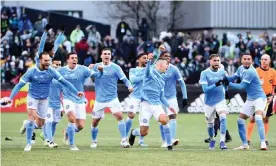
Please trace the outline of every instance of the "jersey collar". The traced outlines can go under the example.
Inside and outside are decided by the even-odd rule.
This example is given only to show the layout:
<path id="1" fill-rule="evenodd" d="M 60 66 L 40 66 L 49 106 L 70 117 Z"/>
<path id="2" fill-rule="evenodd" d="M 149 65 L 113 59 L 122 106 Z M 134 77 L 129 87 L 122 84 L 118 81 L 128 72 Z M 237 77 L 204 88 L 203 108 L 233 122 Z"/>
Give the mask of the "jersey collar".
<path id="1" fill-rule="evenodd" d="M 102 61 L 101 64 L 103 67 L 107 67 L 111 66 L 112 62 L 111 61 L 109 65 L 104 65 Z"/>
<path id="2" fill-rule="evenodd" d="M 74 71 L 79 67 L 78 63 L 74 69 L 70 69 L 68 65 L 65 67 L 70 71 Z"/>

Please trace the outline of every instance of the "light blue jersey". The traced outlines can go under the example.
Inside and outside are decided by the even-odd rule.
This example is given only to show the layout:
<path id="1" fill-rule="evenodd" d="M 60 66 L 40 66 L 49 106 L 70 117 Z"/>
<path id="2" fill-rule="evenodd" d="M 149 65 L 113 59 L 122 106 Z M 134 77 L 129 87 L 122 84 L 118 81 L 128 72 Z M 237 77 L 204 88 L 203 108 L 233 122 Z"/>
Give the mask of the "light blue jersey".
<path id="1" fill-rule="evenodd" d="M 146 101 L 153 105 L 164 105 L 167 107 L 169 107 L 168 103 L 164 95 L 165 80 L 161 74 L 155 68 L 151 67 L 150 63 L 152 62 L 148 61 L 143 82 L 143 86 L 141 91 L 142 101 Z"/>
<path id="2" fill-rule="evenodd" d="M 79 91 L 84 92 L 84 85 L 85 79 L 89 78 L 90 77 L 101 77 L 102 72 L 95 72 L 87 67 L 82 65 L 78 65 L 74 68 L 76 69 L 71 69 L 67 66 L 62 67 L 57 69 L 64 78 L 69 82 Z M 64 88 L 62 89 L 63 93 L 63 98 L 66 99 L 70 100 L 76 103 L 84 103 L 85 101 L 85 97 L 80 98 L 71 92 L 70 90 Z"/>
<path id="3" fill-rule="evenodd" d="M 44 99 L 48 98 L 49 94 L 49 88 L 53 78 L 60 81 L 62 79 L 63 79 L 61 75 L 56 71 L 52 68 L 50 68 L 47 70 L 42 71 L 37 68 L 38 67 L 33 67 L 26 72 L 21 79 L 21 81 L 25 83 L 30 82 L 29 90 L 28 93 L 32 98 L 37 99 Z"/>
<path id="4" fill-rule="evenodd" d="M 61 101 L 62 85 L 56 80 L 52 80 L 52 82 L 50 86 L 50 91 L 48 99 L 49 101 L 49 107 L 53 109 L 54 110 L 59 110 L 61 106 Z"/>
<path id="5" fill-rule="evenodd" d="M 96 100 L 97 102 L 101 102 L 103 103 L 111 101 L 117 98 L 117 86 L 118 80 L 122 80 L 128 88 L 132 88 L 132 86 L 130 82 L 126 77 L 120 66 L 112 62 L 108 65 L 103 65 L 103 63 L 97 63 L 93 68 L 94 72 L 95 70 L 96 72 L 99 65 L 103 66 L 103 74 L 101 77 L 95 78 L 95 84 Z"/>
<path id="6" fill-rule="evenodd" d="M 137 67 L 135 68 L 131 68 L 129 72 L 129 77 L 134 89 L 134 91 L 129 95 L 132 97 L 137 99 L 141 99 L 141 90 L 143 85 L 143 81 L 145 69 L 144 67 Z"/>
<path id="7" fill-rule="evenodd" d="M 186 86 L 178 68 L 175 66 L 171 64 L 170 63 L 166 72 L 163 76 L 165 80 L 165 89 L 164 87 L 165 92 L 165 96 L 167 100 L 174 98 L 176 98 L 177 93 L 176 88 L 176 82 L 178 81 L 182 83 L 180 83 L 184 99 L 188 99 L 187 98 Z M 181 85 L 184 84 L 184 87 Z"/>
<path id="8" fill-rule="evenodd" d="M 266 98 L 266 96 L 264 92 L 258 75 L 254 67 L 252 66 L 251 66 L 247 69 L 243 67 L 245 66 L 240 66 L 234 75 L 240 78 L 242 82 L 248 83 L 249 85 L 245 87 L 245 90 L 247 94 L 247 100 L 254 100 L 260 98 Z"/>
<path id="9" fill-rule="evenodd" d="M 201 84 L 203 88 L 207 85 L 207 87 L 209 87 L 213 86 L 213 88 L 207 91 L 205 91 L 205 104 L 209 106 L 213 106 L 225 99 L 225 90 L 223 86 L 221 85 L 216 87 L 215 84 L 217 81 L 221 80 L 226 76 L 226 72 L 223 70 L 213 71 L 209 68 L 201 72 L 200 79 L 199 83 Z"/>
<path id="10" fill-rule="evenodd" d="M 27 71 L 22 77 L 19 83 L 14 87 L 10 96 L 10 99 L 13 99 L 14 97 L 23 86 L 28 82 L 30 83 L 28 94 L 29 95 L 33 98 L 35 99 L 39 99 L 39 100 L 48 98 L 49 94 L 49 88 L 51 84 L 53 79 L 54 79 L 58 80 L 61 84 L 70 90 L 73 94 L 77 96 L 78 91 L 70 83 L 63 78 L 61 74 L 51 67 L 46 70 L 41 71 L 37 66 L 36 66 L 27 70 Z"/>

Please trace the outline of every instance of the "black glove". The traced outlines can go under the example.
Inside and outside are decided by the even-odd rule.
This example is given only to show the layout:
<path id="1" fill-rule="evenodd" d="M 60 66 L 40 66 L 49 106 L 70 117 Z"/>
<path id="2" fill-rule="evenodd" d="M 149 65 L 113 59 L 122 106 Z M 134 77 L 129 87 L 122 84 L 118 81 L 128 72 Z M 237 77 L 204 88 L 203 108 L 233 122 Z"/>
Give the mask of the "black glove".
<path id="1" fill-rule="evenodd" d="M 60 27 L 60 29 L 63 33 L 66 29 L 66 25 L 62 24 Z"/>
<path id="2" fill-rule="evenodd" d="M 47 32 L 52 28 L 50 24 L 47 24 L 45 27 L 45 29 Z"/>
<path id="3" fill-rule="evenodd" d="M 229 84 L 229 81 L 226 76 L 225 78 L 224 76 L 223 80 L 223 84 L 226 86 L 230 85 Z"/>
<path id="4" fill-rule="evenodd" d="M 181 104 L 183 104 L 183 108 L 188 105 L 189 105 L 188 100 L 189 99 L 183 99 L 183 103 Z"/>
<path id="5" fill-rule="evenodd" d="M 223 80 L 220 80 L 216 82 L 215 85 L 218 86 L 222 85 L 223 84 Z"/>

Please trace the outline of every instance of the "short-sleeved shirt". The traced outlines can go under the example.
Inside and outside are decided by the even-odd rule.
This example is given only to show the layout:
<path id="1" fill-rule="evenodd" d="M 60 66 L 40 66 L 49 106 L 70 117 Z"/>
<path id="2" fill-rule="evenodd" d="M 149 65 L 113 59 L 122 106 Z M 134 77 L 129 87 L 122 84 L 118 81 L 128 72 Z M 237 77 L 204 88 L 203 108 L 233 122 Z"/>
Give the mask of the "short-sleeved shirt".
<path id="1" fill-rule="evenodd" d="M 262 67 L 258 67 L 256 70 L 261 81 L 262 85 L 262 87 L 266 95 L 271 94 L 272 94 L 274 89 L 273 88 L 275 85 L 276 87 L 276 71 L 274 69 L 270 68 L 266 70 L 261 68 Z"/>

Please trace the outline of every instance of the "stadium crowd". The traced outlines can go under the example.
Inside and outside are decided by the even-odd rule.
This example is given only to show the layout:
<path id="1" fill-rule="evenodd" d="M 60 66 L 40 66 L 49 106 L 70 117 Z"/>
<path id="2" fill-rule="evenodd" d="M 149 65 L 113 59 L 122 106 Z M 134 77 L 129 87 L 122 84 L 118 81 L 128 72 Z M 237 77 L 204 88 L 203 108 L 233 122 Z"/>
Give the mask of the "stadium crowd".
<path id="1" fill-rule="evenodd" d="M 123 29 L 118 25 L 117 31 L 117 39 L 114 39 L 109 36 L 102 36 L 97 30 L 95 26 L 91 25 L 84 27 L 77 25 L 75 29 L 71 32 L 70 36 L 64 36 L 64 41 L 60 46 L 56 55 L 60 59 L 65 63 L 65 55 L 69 52 L 76 51 L 79 58 L 79 63 L 87 66 L 92 63 L 100 62 L 99 52 L 103 49 L 107 47 L 112 49 L 113 62 L 121 66 L 126 75 L 129 73 L 129 69 L 136 66 L 136 56 L 142 52 L 153 52 L 155 55 L 158 54 L 158 48 L 162 43 L 166 48 L 166 50 L 172 54 L 172 63 L 176 65 L 180 70 L 186 84 L 194 84 L 198 83 L 200 74 L 207 66 L 208 58 L 211 53 L 219 53 L 224 66 L 229 75 L 233 75 L 240 63 L 239 57 L 241 53 L 250 52 L 253 57 L 255 67 L 259 66 L 261 56 L 265 53 L 270 55 L 272 60 L 272 67 L 276 68 L 276 34 L 270 37 L 266 31 L 258 36 L 253 36 L 249 30 L 246 34 L 238 34 L 224 33 L 221 39 L 217 34 L 211 33 L 206 30 L 194 37 L 191 33 L 175 32 L 161 32 L 159 38 L 149 38 L 147 34 L 149 29 L 144 19 L 139 28 L 139 37 L 137 38 L 131 35 L 131 31 L 128 26 Z M 46 17 L 40 15 L 36 22 L 31 22 L 25 14 L 19 16 L 14 12 L 1 11 L 1 71 L 2 83 L 9 83 L 14 84 L 18 83 L 19 79 L 26 71 L 30 67 L 34 65 L 34 58 L 37 51 L 41 36 L 45 26 L 48 22 Z M 59 30 L 57 29 L 51 29 L 48 38 L 49 41 L 54 41 Z M 127 28 L 130 30 L 130 35 L 126 35 Z M 124 35 L 118 36 L 121 31 Z"/>

